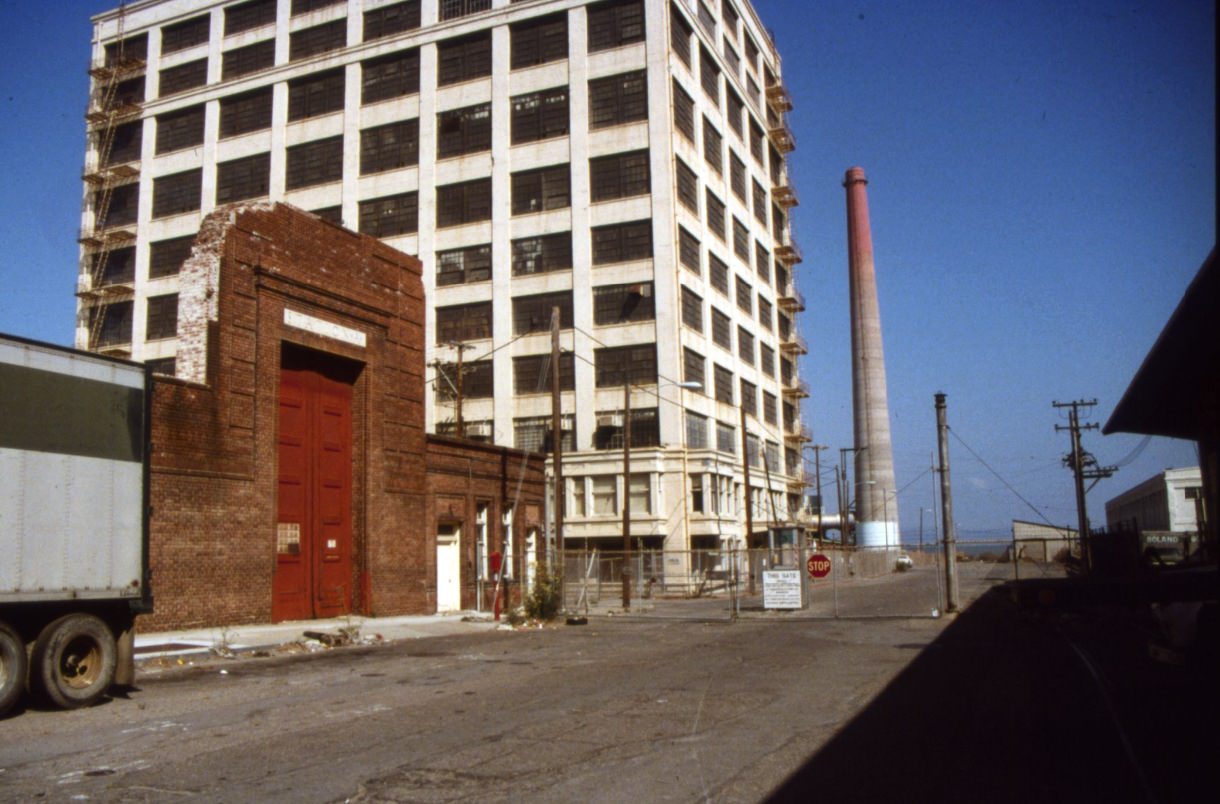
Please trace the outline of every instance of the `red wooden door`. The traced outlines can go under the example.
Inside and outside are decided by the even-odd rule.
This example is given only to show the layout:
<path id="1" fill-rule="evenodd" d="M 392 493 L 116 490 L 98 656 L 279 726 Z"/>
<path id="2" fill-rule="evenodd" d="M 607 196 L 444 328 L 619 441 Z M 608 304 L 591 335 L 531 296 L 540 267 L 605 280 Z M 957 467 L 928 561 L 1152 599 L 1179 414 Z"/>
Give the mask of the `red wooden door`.
<path id="1" fill-rule="evenodd" d="M 352 590 L 351 464 L 352 448 L 352 368 L 318 353 L 285 349 L 279 395 L 277 533 L 272 617 L 276 621 L 337 616 L 351 612 Z"/>

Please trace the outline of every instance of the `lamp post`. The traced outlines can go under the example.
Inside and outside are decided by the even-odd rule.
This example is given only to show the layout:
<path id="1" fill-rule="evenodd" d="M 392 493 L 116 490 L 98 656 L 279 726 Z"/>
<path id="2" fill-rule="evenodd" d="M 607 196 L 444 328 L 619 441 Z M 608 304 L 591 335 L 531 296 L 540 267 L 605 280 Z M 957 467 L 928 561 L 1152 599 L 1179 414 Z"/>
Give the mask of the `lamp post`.
<path id="1" fill-rule="evenodd" d="M 631 421 L 630 394 L 632 386 L 624 371 L 623 394 L 623 467 L 622 480 L 623 490 L 622 513 L 623 549 L 622 584 L 622 606 L 625 612 L 630 609 L 631 589 L 631 575 L 630 564 L 632 556 L 630 537 L 631 522 L 630 503 L 630 467 Z M 664 384 L 658 383 L 657 390 L 658 400 L 660 388 L 666 385 L 673 385 L 680 388 L 701 389 L 702 385 L 694 380 L 684 382 L 668 382 Z"/>

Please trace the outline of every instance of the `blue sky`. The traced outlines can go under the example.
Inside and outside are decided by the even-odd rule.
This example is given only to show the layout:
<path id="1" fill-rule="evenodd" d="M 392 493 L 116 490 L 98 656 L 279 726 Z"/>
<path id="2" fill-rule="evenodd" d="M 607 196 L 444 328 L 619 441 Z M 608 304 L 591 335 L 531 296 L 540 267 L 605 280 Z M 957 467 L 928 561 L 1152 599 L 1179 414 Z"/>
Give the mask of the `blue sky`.
<path id="1" fill-rule="evenodd" d="M 799 144 L 790 166 L 801 201 L 793 229 L 806 257 L 797 278 L 810 306 L 801 324 L 811 349 L 801 369 L 814 391 L 804 410 L 829 469 L 852 439 L 843 172 L 858 163 L 867 173 L 886 357 L 902 528 L 914 539 L 922 508 L 931 508 L 933 479 L 926 471 L 936 447 L 933 393 L 946 392 L 950 425 L 956 520 L 961 537 L 1005 534 L 1012 518 L 1041 519 L 962 445 L 966 445 L 1054 523 L 1075 524 L 1071 474 L 1059 462 L 1069 443 L 1051 401 L 1098 398 L 1091 420 L 1103 424 L 1216 238 L 1215 13 L 1211 0 L 1160 2 L 816 2 L 812 0 L 756 0 L 759 16 L 773 29 L 794 103 L 790 123 Z M 0 331 L 67 344 L 72 333 L 91 14 L 111 8 L 112 2 L 61 0 L 48 4 L 0 0 L 0 166 L 4 189 L 0 191 Z M 1104 500 L 1166 467 L 1195 465 L 1193 444 L 1157 439 L 1088 496 L 1094 524 L 1104 520 Z M 1118 463 L 1140 445 L 1140 437 L 1088 434 L 1083 443 L 1104 464 Z"/>

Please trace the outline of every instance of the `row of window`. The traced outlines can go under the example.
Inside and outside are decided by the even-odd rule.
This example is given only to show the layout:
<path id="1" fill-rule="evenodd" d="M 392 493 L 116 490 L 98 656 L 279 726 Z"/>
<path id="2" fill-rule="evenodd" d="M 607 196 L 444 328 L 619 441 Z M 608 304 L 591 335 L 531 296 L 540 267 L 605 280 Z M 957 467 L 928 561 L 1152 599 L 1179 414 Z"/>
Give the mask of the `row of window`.
<path id="1" fill-rule="evenodd" d="M 510 66 L 519 69 L 568 58 L 568 22 L 566 12 L 510 24 Z M 603 51 L 644 40 L 643 0 L 610 0 L 589 6 L 587 13 L 587 51 Z M 437 42 L 438 87 L 492 75 L 492 34 L 491 29 Z M 338 19 L 290 32 L 288 55 L 292 62 L 347 47 L 347 19 Z M 419 0 L 410 0 L 363 13 L 363 41 L 379 39 L 421 27 Z M 271 39 L 221 51 L 221 80 L 228 80 L 272 67 L 275 63 L 275 41 Z M 210 31 L 210 16 L 202 15 L 162 28 L 162 54 L 174 53 L 207 42 Z M 159 93 L 162 98 L 207 84 L 207 57 L 162 69 L 159 73 Z M 274 22 L 274 0 L 260 0 L 226 8 L 225 35 L 251 29 Z M 118 60 L 147 57 L 147 33 L 106 45 L 107 64 Z M 441 0 L 442 21 L 473 12 L 446 14 L 446 2 L 461 2 L 464 8 L 489 9 L 490 0 Z M 415 88 L 418 92 L 418 50 L 415 54 Z"/>

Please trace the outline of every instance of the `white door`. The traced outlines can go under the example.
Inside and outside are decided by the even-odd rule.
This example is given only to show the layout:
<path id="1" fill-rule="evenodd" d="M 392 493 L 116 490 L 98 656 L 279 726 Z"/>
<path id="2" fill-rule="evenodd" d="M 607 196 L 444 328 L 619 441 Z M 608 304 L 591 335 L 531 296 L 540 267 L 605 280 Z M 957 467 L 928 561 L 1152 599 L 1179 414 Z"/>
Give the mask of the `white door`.
<path id="1" fill-rule="evenodd" d="M 457 611 L 461 609 L 460 590 L 460 530 L 457 525 L 449 524 L 438 525 L 437 542 L 437 612 Z"/>
<path id="2" fill-rule="evenodd" d="M 537 541 L 538 531 L 537 527 L 528 529 L 525 544 L 525 593 L 528 594 L 533 588 L 535 576 L 536 563 L 538 559 L 537 554 Z"/>

